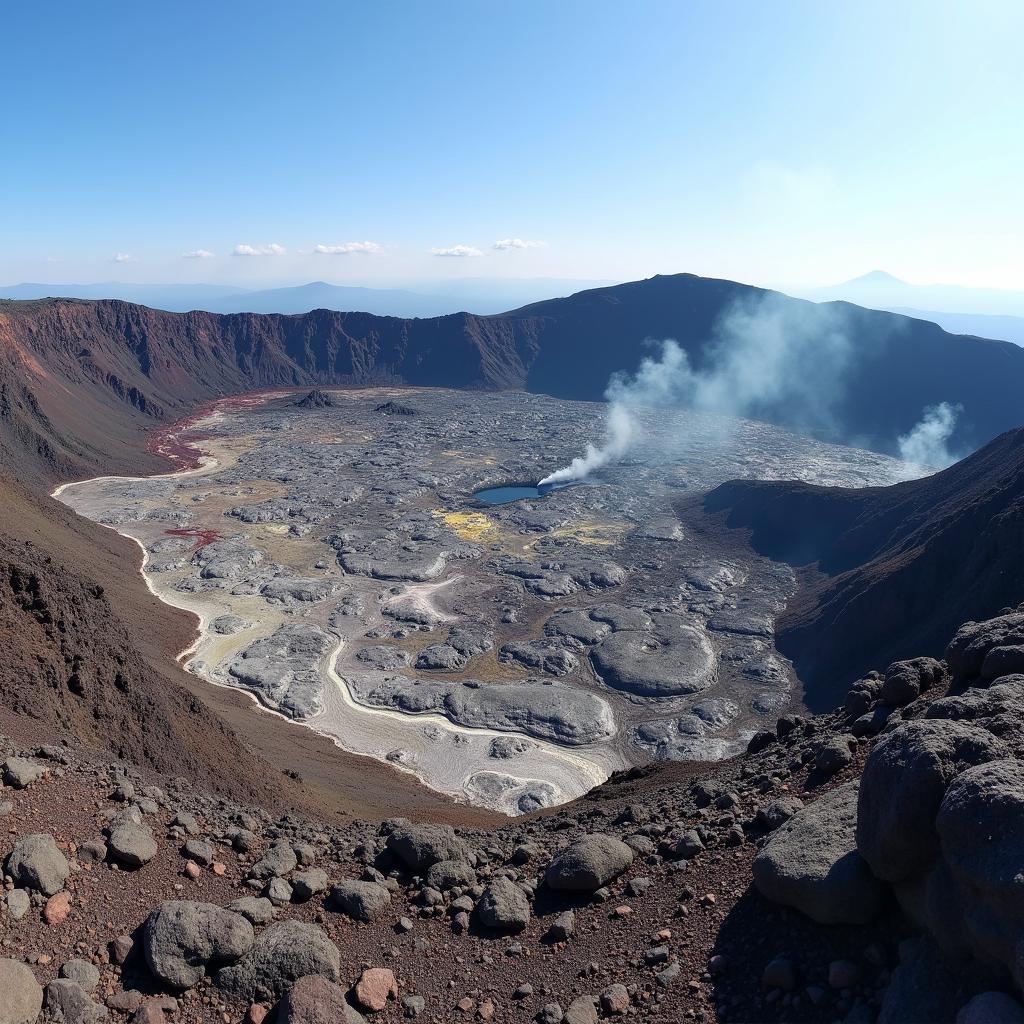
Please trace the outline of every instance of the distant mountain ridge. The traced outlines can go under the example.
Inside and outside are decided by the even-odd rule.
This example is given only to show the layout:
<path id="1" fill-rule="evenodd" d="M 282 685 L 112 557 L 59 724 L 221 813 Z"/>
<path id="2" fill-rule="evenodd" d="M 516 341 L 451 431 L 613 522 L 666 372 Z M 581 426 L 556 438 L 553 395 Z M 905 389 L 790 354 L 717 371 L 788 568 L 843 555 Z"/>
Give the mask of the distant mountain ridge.
<path id="1" fill-rule="evenodd" d="M 119 282 L 84 284 L 52 284 L 28 283 L 0 287 L 0 299 L 29 300 L 48 298 L 113 299 L 173 312 L 272 313 L 291 315 L 321 309 L 364 312 L 382 316 L 434 317 L 467 310 L 483 315 L 494 314 L 525 301 L 535 301 L 608 283 L 567 279 L 523 278 L 498 279 L 461 278 L 450 281 L 422 282 L 422 287 L 383 288 L 332 284 L 321 280 L 301 284 L 275 287 L 249 287 L 209 284 L 138 284 Z"/>
<path id="2" fill-rule="evenodd" d="M 736 305 L 770 301 L 800 318 L 841 317 L 852 354 L 835 407 L 832 437 L 890 453 L 927 407 L 943 400 L 963 406 L 953 446 L 969 451 L 1022 421 L 1020 395 L 1024 389 L 1024 350 L 1005 343 L 948 335 L 934 324 L 845 304 L 824 307 L 733 282 L 681 274 L 585 291 L 492 316 L 458 313 L 436 318 L 413 319 L 319 310 L 298 316 L 165 312 L 118 301 L 43 300 L 0 304 L 0 458 L 15 470 L 65 476 L 105 464 L 99 453 L 158 423 L 173 421 L 208 398 L 264 388 L 387 384 L 524 389 L 565 398 L 601 400 L 612 373 L 635 370 L 651 339 L 676 338 L 697 368 L 704 366 L 721 315 Z M 801 430 L 803 411 L 783 401 L 764 403 L 760 418 Z"/>

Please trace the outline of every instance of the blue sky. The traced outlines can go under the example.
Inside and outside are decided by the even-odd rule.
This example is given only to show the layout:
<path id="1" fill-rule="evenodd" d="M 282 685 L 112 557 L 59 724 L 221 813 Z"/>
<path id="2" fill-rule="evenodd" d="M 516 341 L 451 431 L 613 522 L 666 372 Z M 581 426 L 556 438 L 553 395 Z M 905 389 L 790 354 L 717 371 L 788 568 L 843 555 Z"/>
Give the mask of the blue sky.
<path id="1" fill-rule="evenodd" d="M 3 145 L 0 149 L 0 281 L 147 281 L 405 283 L 427 278 L 494 276 L 628 279 L 683 270 L 770 284 L 826 284 L 879 266 L 910 280 L 1024 288 L 1024 74 L 1020 57 L 1024 9 L 1020 2 L 685 2 L 588 0 L 303 2 L 47 3 L 9 5 L 4 14 Z M 493 248 L 506 239 L 542 244 Z"/>

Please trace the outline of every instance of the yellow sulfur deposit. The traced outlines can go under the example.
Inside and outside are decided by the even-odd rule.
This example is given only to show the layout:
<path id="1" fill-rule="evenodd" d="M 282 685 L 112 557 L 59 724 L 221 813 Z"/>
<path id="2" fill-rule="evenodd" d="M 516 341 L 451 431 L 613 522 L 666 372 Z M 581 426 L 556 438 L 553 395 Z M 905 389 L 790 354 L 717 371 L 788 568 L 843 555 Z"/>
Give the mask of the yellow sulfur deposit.
<path id="1" fill-rule="evenodd" d="M 497 530 L 497 525 L 485 514 L 475 511 L 467 511 L 449 512 L 439 509 L 433 509 L 430 514 L 440 520 L 462 539 L 471 542 L 479 542 Z"/>

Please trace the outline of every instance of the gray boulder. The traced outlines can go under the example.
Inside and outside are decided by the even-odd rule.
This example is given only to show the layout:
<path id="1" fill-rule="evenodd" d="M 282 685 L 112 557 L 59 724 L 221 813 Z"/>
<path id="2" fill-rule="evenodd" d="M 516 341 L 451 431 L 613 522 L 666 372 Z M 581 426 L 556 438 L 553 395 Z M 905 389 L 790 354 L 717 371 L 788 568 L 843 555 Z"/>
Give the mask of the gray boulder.
<path id="1" fill-rule="evenodd" d="M 388 836 L 387 847 L 410 869 L 421 871 L 440 861 L 469 861 L 470 853 L 466 844 L 450 827 L 437 825 L 413 825 L 397 829 Z"/>
<path id="2" fill-rule="evenodd" d="M 296 869 L 298 862 L 296 855 L 292 846 L 285 842 L 278 842 L 269 848 L 258 861 L 254 863 L 249 872 L 250 878 L 267 881 L 273 878 L 283 877 Z"/>
<path id="3" fill-rule="evenodd" d="M 520 931 L 528 925 L 531 917 L 530 903 L 523 890 L 510 879 L 500 876 L 486 886 L 476 906 L 476 913 L 481 924 L 487 928 L 500 931 Z"/>
<path id="4" fill-rule="evenodd" d="M 630 847 L 616 838 L 601 834 L 592 834 L 572 843 L 554 858 L 545 874 L 545 881 L 549 887 L 556 890 L 592 892 L 606 885 L 627 870 L 632 863 L 634 855 Z"/>
<path id="5" fill-rule="evenodd" d="M 89 995 L 76 981 L 68 979 L 56 979 L 47 985 L 44 992 L 44 1008 L 39 1024 L 97 1024 L 108 1017 L 108 1011 L 106 1006 L 93 1002 Z"/>
<path id="6" fill-rule="evenodd" d="M 62 890 L 70 871 L 68 862 L 57 846 L 51 834 L 33 834 L 17 839 L 6 862 L 6 872 L 13 878 L 15 885 L 37 891 L 48 897 Z"/>
<path id="7" fill-rule="evenodd" d="M 962 908 L 962 914 L 946 915 L 943 920 L 929 919 L 939 943 L 951 949 L 966 939 L 975 953 L 1000 962 L 1010 971 L 1019 986 L 1024 982 L 1024 967 L 1020 937 L 1024 908 L 1021 899 L 1021 866 L 1024 862 L 1024 764 L 1015 760 L 994 761 L 966 770 L 954 779 L 947 790 L 936 819 L 943 860 L 950 876 L 942 906 L 952 904 Z"/>
<path id="8" fill-rule="evenodd" d="M 956 774 L 968 767 L 1002 757 L 1006 747 L 988 732 L 962 722 L 919 720 L 902 724 L 881 740 L 867 758 L 860 786 L 857 822 L 857 848 L 877 877 L 894 883 L 927 869 L 938 854 L 938 838 L 933 824 L 947 786 Z"/>
<path id="9" fill-rule="evenodd" d="M 446 892 L 456 887 L 468 887 L 476 884 L 476 875 L 472 867 L 465 861 L 449 860 L 435 862 L 427 871 L 425 884 L 442 892 Z"/>
<path id="10" fill-rule="evenodd" d="M 961 1008 L 956 1016 L 956 1024 L 1024 1024 L 1024 1005 L 1005 993 L 997 991 L 988 991 L 976 995 Z"/>
<path id="11" fill-rule="evenodd" d="M 947 648 L 945 658 L 955 682 L 964 682 L 981 676 L 985 661 L 990 652 L 999 648 L 1014 647 L 1024 643 L 1024 612 L 1015 612 L 980 622 L 968 622 L 961 627 Z"/>
<path id="12" fill-rule="evenodd" d="M 777 830 L 753 861 L 753 880 L 759 892 L 771 901 L 796 908 L 814 920 L 824 924 L 864 924 L 877 915 L 882 906 L 884 888 L 873 876 L 857 850 L 855 835 L 857 816 L 858 783 L 851 782 L 837 788 L 798 812 Z"/>
<path id="13" fill-rule="evenodd" d="M 277 1006 L 277 1024 L 365 1024 L 365 1017 L 347 1001 L 344 989 L 322 977 L 314 975 L 299 979 Z"/>
<path id="14" fill-rule="evenodd" d="M 152 831 L 148 826 L 125 822 L 112 829 L 108 842 L 108 850 L 110 855 L 123 865 L 131 867 L 140 867 L 146 864 L 156 856 L 158 848 Z"/>
<path id="15" fill-rule="evenodd" d="M 292 887 L 292 899 L 296 902 L 306 902 L 315 895 L 326 891 L 329 881 L 326 871 L 320 868 L 310 867 L 294 875 L 291 881 Z"/>
<path id="16" fill-rule="evenodd" d="M 43 991 L 32 972 L 25 964 L 15 960 L 0 958 L 0 993 L 4 994 L 0 1002 L 0 1024 L 35 1024 L 41 1010 L 43 1001 Z"/>
<path id="17" fill-rule="evenodd" d="M 270 926 L 258 936 L 252 948 L 241 960 L 217 973 L 216 983 L 224 994 L 236 999 L 272 1003 L 283 997 L 297 981 L 310 975 L 318 975 L 337 983 L 340 972 L 340 955 L 337 947 L 319 927 L 297 921 L 285 921 Z"/>
<path id="18" fill-rule="evenodd" d="M 6 893 L 7 911 L 10 917 L 14 920 L 19 920 L 23 918 L 30 908 L 31 904 L 31 900 L 29 892 L 25 889 L 16 888 Z"/>
<path id="19" fill-rule="evenodd" d="M 951 1022 L 962 999 L 958 992 L 958 973 L 955 967 L 928 938 L 905 940 L 900 947 L 901 962 L 894 971 L 884 996 L 876 1024 L 910 1024 L 914 1022 Z"/>
<path id="20" fill-rule="evenodd" d="M 198 984 L 208 972 L 238 960 L 252 948 L 254 940 L 253 926 L 244 916 L 211 904 L 188 901 L 167 901 L 150 914 L 143 926 L 143 950 L 150 972 L 174 990 L 185 990 Z"/>
<path id="21" fill-rule="evenodd" d="M 390 893 L 386 887 L 375 882 L 352 880 L 347 880 L 337 884 L 332 888 L 329 900 L 329 905 L 353 918 L 366 922 L 376 920 L 388 913 L 391 901 Z"/>
<path id="22" fill-rule="evenodd" d="M 883 703 L 895 707 L 903 707 L 913 702 L 923 693 L 944 679 L 945 671 L 941 663 L 929 656 L 894 662 L 886 670 L 881 689 L 880 696 Z"/>
<path id="23" fill-rule="evenodd" d="M 100 980 L 100 973 L 97 967 L 90 962 L 80 959 L 71 959 L 63 964 L 58 972 L 60 978 L 71 980 L 80 985 L 82 989 L 88 993 L 92 993 L 98 985 Z"/>
<path id="24" fill-rule="evenodd" d="M 3 761 L 3 780 L 4 784 L 16 789 L 24 789 L 45 776 L 48 771 L 46 767 L 26 758 L 12 756 Z"/>
<path id="25" fill-rule="evenodd" d="M 269 923 L 273 918 L 275 911 L 272 902 L 264 897 L 243 897 L 229 903 L 226 909 L 235 913 L 240 914 L 255 925 L 263 925 Z"/>

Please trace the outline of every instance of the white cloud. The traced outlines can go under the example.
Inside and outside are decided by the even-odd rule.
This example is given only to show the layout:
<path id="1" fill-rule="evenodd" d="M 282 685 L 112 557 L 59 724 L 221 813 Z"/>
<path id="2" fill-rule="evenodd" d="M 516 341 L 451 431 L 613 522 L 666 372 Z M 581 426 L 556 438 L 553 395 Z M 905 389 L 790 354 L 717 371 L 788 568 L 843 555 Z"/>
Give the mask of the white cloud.
<path id="1" fill-rule="evenodd" d="M 182 258 L 189 259 L 207 259 L 214 258 L 215 254 L 209 250 L 201 249 L 198 249 L 182 253 Z"/>
<path id="2" fill-rule="evenodd" d="M 446 248 L 432 248 L 430 251 L 433 255 L 441 257 L 477 257 L 482 256 L 482 252 L 477 248 L 460 244 Z"/>
<path id="3" fill-rule="evenodd" d="M 133 262 L 134 258 L 128 253 L 118 252 L 113 258 L 113 262 L 118 263 L 124 263 Z"/>
<path id="4" fill-rule="evenodd" d="M 332 245 L 319 244 L 315 246 L 313 251 L 318 254 L 334 255 L 363 254 L 375 254 L 382 251 L 382 246 L 372 241 L 353 241 L 344 243 Z"/>
<path id="5" fill-rule="evenodd" d="M 539 248 L 545 246 L 546 242 L 539 240 L 526 240 L 518 238 L 509 238 L 496 241 L 492 245 L 492 249 L 501 251 Z"/>
<path id="6" fill-rule="evenodd" d="M 276 243 L 270 243 L 269 245 L 261 246 L 253 246 L 245 244 L 236 245 L 233 251 L 235 255 L 242 256 L 251 256 L 282 255 L 286 253 L 286 248 Z"/>

